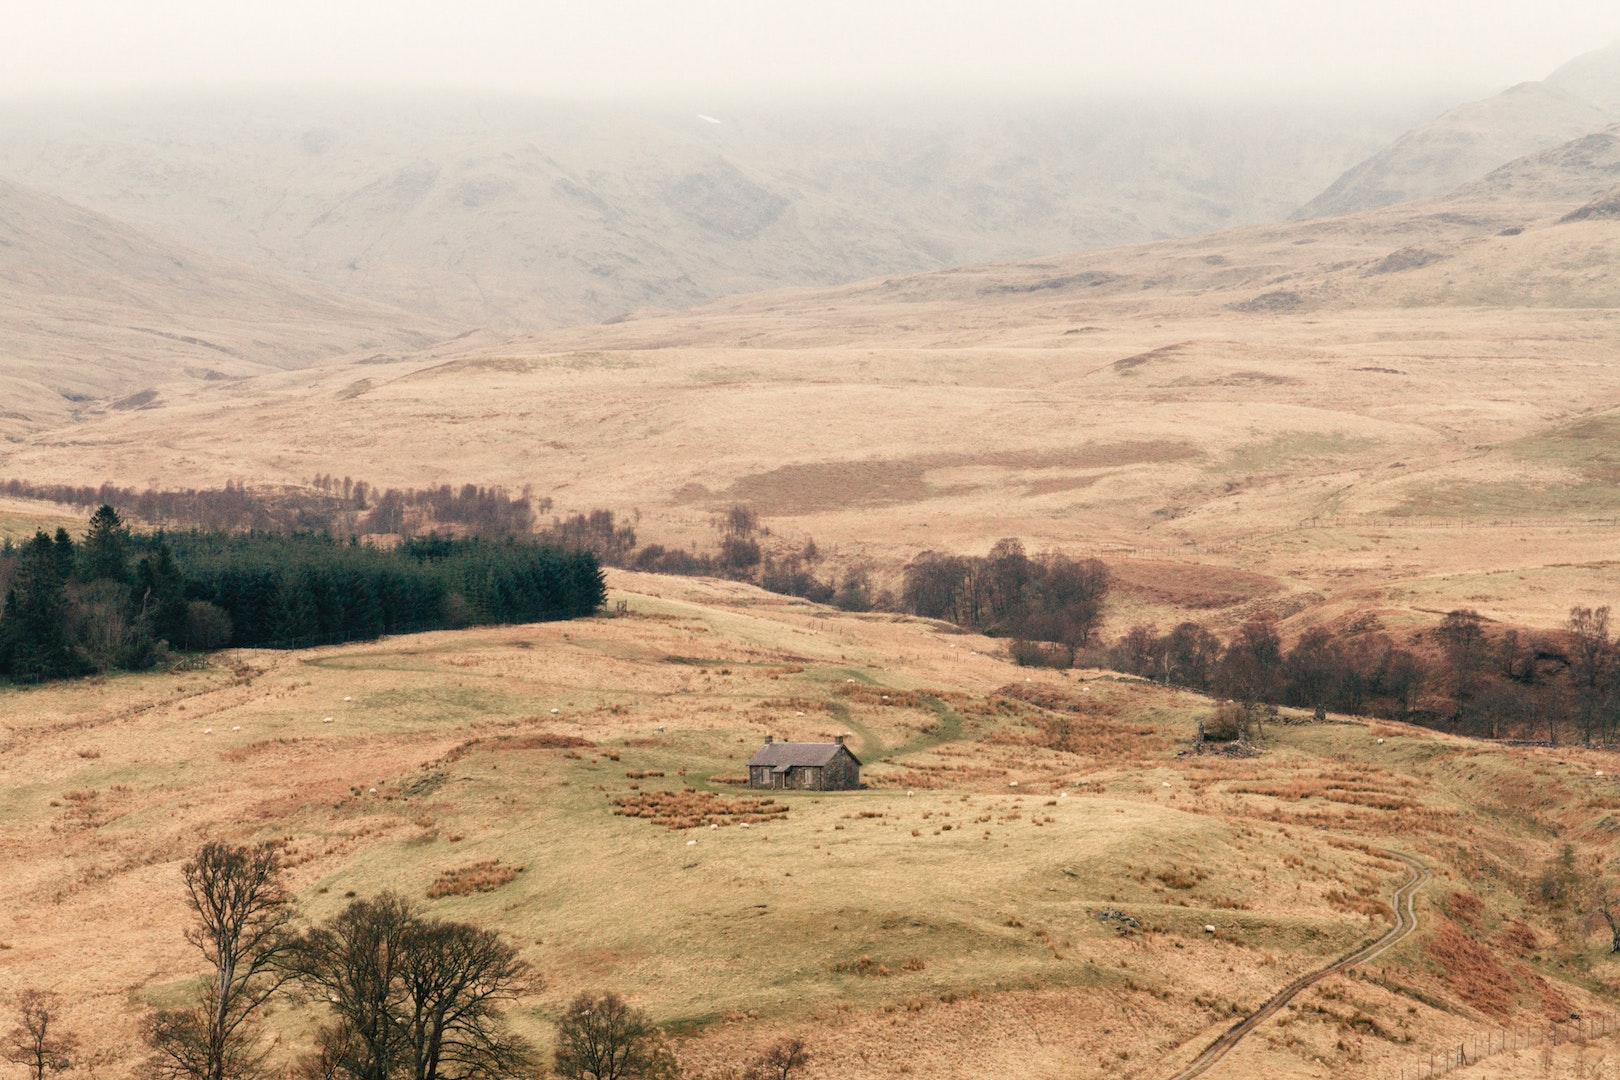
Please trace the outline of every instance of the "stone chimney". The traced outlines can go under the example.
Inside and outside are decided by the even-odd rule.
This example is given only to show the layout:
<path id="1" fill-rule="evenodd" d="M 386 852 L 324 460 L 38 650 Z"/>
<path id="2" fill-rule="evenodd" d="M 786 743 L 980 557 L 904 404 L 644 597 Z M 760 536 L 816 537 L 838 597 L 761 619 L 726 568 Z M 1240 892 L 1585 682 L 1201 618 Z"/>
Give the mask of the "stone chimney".
<path id="1" fill-rule="evenodd" d="M 764 740 L 767 745 L 774 743 L 774 736 L 767 734 Z"/>
<path id="2" fill-rule="evenodd" d="M 835 743 L 840 746 L 844 745 L 846 735 L 840 734 L 834 737 Z"/>

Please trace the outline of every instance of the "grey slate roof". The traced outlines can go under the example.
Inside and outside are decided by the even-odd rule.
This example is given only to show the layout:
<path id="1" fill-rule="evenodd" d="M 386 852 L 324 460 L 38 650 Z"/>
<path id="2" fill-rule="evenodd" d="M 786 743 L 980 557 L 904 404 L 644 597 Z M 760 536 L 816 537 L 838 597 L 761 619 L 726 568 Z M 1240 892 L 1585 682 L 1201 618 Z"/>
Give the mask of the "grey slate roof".
<path id="1" fill-rule="evenodd" d="M 795 767 L 822 767 L 832 761 L 839 751 L 848 749 L 837 743 L 810 743 L 772 742 L 761 747 L 748 763 L 750 767 L 768 766 L 778 770 Z"/>

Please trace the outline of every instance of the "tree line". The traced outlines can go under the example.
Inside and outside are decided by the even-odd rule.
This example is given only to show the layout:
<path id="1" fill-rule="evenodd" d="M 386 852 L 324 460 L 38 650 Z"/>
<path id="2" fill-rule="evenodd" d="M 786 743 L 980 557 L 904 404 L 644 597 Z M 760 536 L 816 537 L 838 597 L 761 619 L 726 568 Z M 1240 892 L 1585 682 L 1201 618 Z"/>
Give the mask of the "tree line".
<path id="1" fill-rule="evenodd" d="M 528 541 L 423 536 L 387 549 L 317 534 L 189 532 L 133 534 L 109 504 L 92 515 L 86 532 L 78 542 L 63 528 L 52 537 L 41 531 L 22 545 L 0 544 L 0 678 L 32 683 L 118 669 L 150 668 L 172 651 L 205 651 L 226 647 L 293 647 L 371 639 L 390 633 L 579 617 L 594 613 L 606 599 L 600 564 L 595 555 Z"/>
<path id="2" fill-rule="evenodd" d="M 1084 661 L 1247 703 L 1266 703 L 1406 720 L 1457 733 L 1483 737 L 1610 744 L 1620 737 L 1620 642 L 1610 631 L 1610 608 L 1575 606 L 1561 629 L 1539 633 L 1494 623 L 1472 610 L 1452 610 L 1438 625 L 1411 636 L 1403 645 L 1379 630 L 1310 628 L 1286 649 L 1274 623 L 1250 620 L 1224 641 L 1196 622 L 1183 622 L 1165 634 L 1145 625 L 1133 628 L 1109 648 L 1094 650 Z"/>
<path id="3" fill-rule="evenodd" d="M 1017 538 L 999 540 L 986 556 L 980 557 L 923 552 L 905 570 L 901 599 L 905 612 L 945 620 L 993 636 L 1013 638 L 1021 655 L 1067 666 L 1073 663 L 1076 652 L 1091 643 L 1110 586 L 1107 568 L 1099 559 L 1075 559 L 1053 551 L 1030 557 Z M 1054 647 L 1030 649 L 1036 643 Z"/>
<path id="4" fill-rule="evenodd" d="M 0 493 L 14 497 L 55 502 L 88 510 L 102 505 L 117 505 L 127 517 L 158 527 L 221 532 L 284 532 L 323 533 L 339 537 L 375 534 L 409 534 L 446 531 L 492 538 L 527 537 L 536 532 L 538 516 L 551 510 L 552 500 L 534 495 L 528 487 L 514 493 L 503 487 L 466 484 L 421 488 L 379 488 L 365 481 L 320 474 L 305 487 L 256 490 L 232 481 L 217 489 L 140 489 L 111 485 L 38 484 L 16 479 L 0 481 Z"/>
<path id="5" fill-rule="evenodd" d="M 824 558 L 812 537 L 800 545 L 777 545 L 773 552 L 761 542 L 772 534 L 747 504 L 734 504 L 710 522 L 718 538 L 713 552 L 669 548 L 654 543 L 626 553 L 616 564 L 632 570 L 688 576 L 716 576 L 751 583 L 771 592 L 834 605 L 851 612 L 893 607 L 893 596 L 873 593 L 869 572 L 864 566 L 851 567 L 839 578 L 831 574 L 821 577 L 818 568 Z"/>
<path id="6" fill-rule="evenodd" d="M 500 933 L 471 924 L 432 917 L 393 891 L 356 899 L 322 923 L 304 925 L 284 879 L 278 844 L 234 845 L 209 841 L 181 866 L 190 921 L 184 935 L 206 968 L 177 1006 L 152 1010 L 143 1018 L 144 1075 L 165 1080 L 503 1080 L 540 1075 L 541 1057 L 531 1042 L 511 1030 L 506 1011 L 543 988 L 543 980 Z M 556 1020 L 551 1067 L 562 1080 L 679 1080 L 681 1070 L 669 1042 L 646 1014 L 613 993 L 579 992 Z M 28 988 L 17 998 L 17 1025 L 0 1042 L 0 1057 L 27 1068 L 33 1080 L 76 1067 L 80 1043 L 63 1025 L 61 1000 L 53 993 Z M 282 1061 L 263 1023 L 276 1000 L 319 1009 L 310 1046 Z M 788 1037 L 756 1054 L 741 1073 L 741 1080 L 792 1080 L 811 1057 L 803 1038 Z"/>

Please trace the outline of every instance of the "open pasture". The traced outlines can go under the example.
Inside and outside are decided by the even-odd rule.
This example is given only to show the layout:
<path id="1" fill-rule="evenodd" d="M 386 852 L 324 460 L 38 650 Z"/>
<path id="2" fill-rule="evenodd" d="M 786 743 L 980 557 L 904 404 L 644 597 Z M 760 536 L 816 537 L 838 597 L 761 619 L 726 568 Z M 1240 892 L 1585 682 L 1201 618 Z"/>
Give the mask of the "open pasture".
<path id="1" fill-rule="evenodd" d="M 677 1033 L 689 1067 L 714 1073 L 777 1032 L 805 1032 L 827 1076 L 973 1076 L 1016 1069 L 1038 1076 L 1157 1076 L 1291 979 L 1382 933 L 1403 867 L 1378 853 L 1394 846 L 1435 866 L 1437 880 L 1420 899 L 1421 931 L 1367 973 L 1324 981 L 1227 1059 L 1231 1075 L 1312 1075 L 1316 1058 L 1359 1069 L 1479 1023 L 1535 1023 L 1616 983 L 1595 937 L 1530 904 L 1534 876 L 1567 840 L 1581 869 L 1607 844 L 1620 794 L 1595 753 L 1491 749 L 1391 724 L 1271 725 L 1259 758 L 1185 754 L 1206 700 L 1103 673 L 1028 674 L 995 655 L 997 643 L 918 620 L 846 615 L 727 583 L 614 574 L 626 617 L 417 636 L 315 651 L 224 653 L 207 669 L 3 692 L 0 926 L 5 990 L 36 984 L 62 990 L 105 1075 L 127 1075 L 140 1010 L 175 998 L 198 968 L 184 943 L 178 863 L 204 839 L 280 839 L 304 913 L 321 919 L 353 895 L 395 888 L 433 913 L 501 928 L 547 981 L 516 1020 L 543 1041 L 561 1004 L 579 989 L 619 988 Z M 861 792 L 749 792 L 734 781 L 764 735 L 821 740 L 843 732 L 866 765 Z M 1435 962 L 1437 946 L 1500 968 L 1493 996 Z M 282 1007 L 270 1024 L 292 1046 L 307 1034 L 308 1011 Z M 657 804 L 693 828 L 626 812 Z"/>

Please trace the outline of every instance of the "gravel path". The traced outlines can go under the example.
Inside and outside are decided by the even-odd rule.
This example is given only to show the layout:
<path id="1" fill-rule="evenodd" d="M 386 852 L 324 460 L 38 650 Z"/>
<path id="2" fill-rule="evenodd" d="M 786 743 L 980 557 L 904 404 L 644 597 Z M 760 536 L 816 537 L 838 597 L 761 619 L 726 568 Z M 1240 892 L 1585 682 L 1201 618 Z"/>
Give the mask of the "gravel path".
<path id="1" fill-rule="evenodd" d="M 1397 859 L 1408 867 L 1411 876 L 1393 893 L 1392 904 L 1397 920 L 1395 926 L 1377 940 L 1329 965 L 1300 977 L 1275 995 L 1256 1011 L 1226 1032 L 1185 1068 L 1173 1075 L 1172 1080 L 1190 1080 L 1205 1073 L 1265 1020 L 1274 1015 L 1302 991 L 1329 975 L 1375 959 L 1415 930 L 1418 924 L 1414 903 L 1415 894 L 1433 876 L 1427 868 L 1412 858 L 1393 852 L 1382 852 L 1388 857 Z"/>

